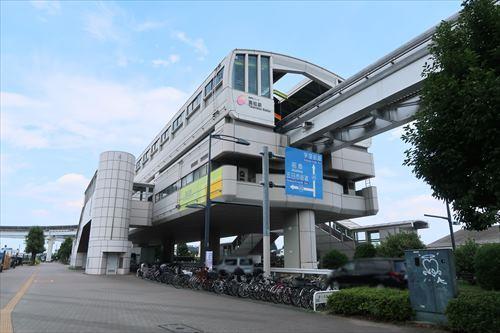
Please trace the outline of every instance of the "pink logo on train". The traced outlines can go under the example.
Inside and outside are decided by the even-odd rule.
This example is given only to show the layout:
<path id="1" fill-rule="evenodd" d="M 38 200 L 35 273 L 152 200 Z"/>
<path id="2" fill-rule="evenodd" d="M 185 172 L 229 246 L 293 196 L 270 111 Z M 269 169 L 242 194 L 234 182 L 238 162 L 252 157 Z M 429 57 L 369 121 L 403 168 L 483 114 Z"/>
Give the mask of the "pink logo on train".
<path id="1" fill-rule="evenodd" d="M 244 95 L 240 95 L 237 99 L 236 101 L 238 105 L 242 105 L 246 104 L 246 97 Z"/>

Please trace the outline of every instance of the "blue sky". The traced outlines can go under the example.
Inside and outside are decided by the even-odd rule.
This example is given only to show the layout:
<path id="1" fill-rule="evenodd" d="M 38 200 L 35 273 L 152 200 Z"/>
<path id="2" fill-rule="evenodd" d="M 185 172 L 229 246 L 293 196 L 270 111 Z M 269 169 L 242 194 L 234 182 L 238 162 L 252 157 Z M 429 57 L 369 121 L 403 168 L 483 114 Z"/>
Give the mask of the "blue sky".
<path id="1" fill-rule="evenodd" d="M 77 224 L 84 189 L 95 170 L 100 151 L 117 149 L 139 154 L 177 109 L 228 52 L 235 48 L 255 48 L 288 54 L 320 65 L 346 78 L 373 62 L 435 24 L 459 10 L 460 2 L 451 1 L 322 2 L 113 2 L 1 1 L 1 220 L 2 225 Z M 401 128 L 375 137 L 371 150 L 374 154 L 377 177 L 371 183 L 378 186 L 380 211 L 377 216 L 361 219 L 359 223 L 372 223 L 422 218 L 424 213 L 445 214 L 444 204 L 432 198 L 429 187 L 413 177 L 409 168 L 402 166 L 404 146 L 399 137 Z M 430 220 L 431 228 L 420 233 L 424 241 L 429 242 L 447 234 L 447 223 Z M 1 244 L 16 247 L 22 242 L 2 239 Z"/>

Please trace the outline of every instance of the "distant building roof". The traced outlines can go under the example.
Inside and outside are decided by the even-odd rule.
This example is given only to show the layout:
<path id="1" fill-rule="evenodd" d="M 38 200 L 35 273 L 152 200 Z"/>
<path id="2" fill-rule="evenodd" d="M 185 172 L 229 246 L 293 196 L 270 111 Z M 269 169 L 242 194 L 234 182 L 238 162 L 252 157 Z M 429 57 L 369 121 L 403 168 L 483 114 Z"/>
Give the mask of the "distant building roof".
<path id="1" fill-rule="evenodd" d="M 343 220 L 341 221 L 337 221 L 336 223 L 340 224 L 346 228 L 350 230 L 354 230 L 358 231 L 362 230 L 379 229 L 391 227 L 410 227 L 416 229 L 421 229 L 428 228 L 428 222 L 421 220 L 411 220 L 391 222 L 374 224 L 370 225 L 360 225 L 350 220 Z"/>
<path id="2" fill-rule="evenodd" d="M 467 239 L 474 239 L 476 243 L 480 244 L 493 243 L 500 243 L 500 225 L 494 225 L 487 229 L 482 231 L 471 231 L 462 229 L 458 231 L 454 232 L 455 242 L 457 246 L 465 243 Z M 451 247 L 451 240 L 449 235 L 437 240 L 427 245 L 427 247 L 432 248 L 442 248 Z"/>

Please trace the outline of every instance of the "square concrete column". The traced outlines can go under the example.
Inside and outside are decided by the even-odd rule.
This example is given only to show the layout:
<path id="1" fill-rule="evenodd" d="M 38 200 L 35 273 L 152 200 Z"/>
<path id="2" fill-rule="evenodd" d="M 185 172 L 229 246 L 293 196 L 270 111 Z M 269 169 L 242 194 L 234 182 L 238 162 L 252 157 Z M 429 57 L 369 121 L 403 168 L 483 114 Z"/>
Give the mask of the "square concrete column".
<path id="1" fill-rule="evenodd" d="M 317 268 L 316 242 L 315 219 L 314 211 L 310 210 L 298 210 L 286 216 L 284 230 L 284 266 L 287 268 Z"/>

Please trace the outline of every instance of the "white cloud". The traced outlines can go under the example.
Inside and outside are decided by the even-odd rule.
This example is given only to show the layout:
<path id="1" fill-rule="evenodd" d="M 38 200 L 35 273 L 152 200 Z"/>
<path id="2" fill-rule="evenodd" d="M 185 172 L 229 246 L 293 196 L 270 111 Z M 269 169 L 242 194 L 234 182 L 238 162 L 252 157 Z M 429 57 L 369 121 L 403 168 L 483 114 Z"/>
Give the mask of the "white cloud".
<path id="1" fill-rule="evenodd" d="M 152 61 L 153 66 L 156 67 L 166 67 L 171 64 L 170 63 L 168 60 L 160 59 L 156 59 Z"/>
<path id="2" fill-rule="evenodd" d="M 98 7 L 99 7 L 98 11 L 84 15 L 84 30 L 88 32 L 91 36 L 101 41 L 118 41 L 123 39 L 120 33 L 118 28 L 115 24 L 115 19 L 120 13 L 118 8 L 113 8 L 103 3 L 99 3 Z"/>
<path id="3" fill-rule="evenodd" d="M 185 32 L 180 31 L 172 32 L 172 36 L 178 40 L 191 47 L 195 50 L 195 52 L 199 54 L 202 58 L 208 55 L 208 50 L 203 39 L 201 38 L 191 38 L 187 36 Z"/>
<path id="4" fill-rule="evenodd" d="M 41 102 L 23 95 L 15 93 L 7 92 L 0 92 L 0 106 L 3 110 L 3 108 L 16 108 L 35 107 L 44 106 Z"/>
<path id="5" fill-rule="evenodd" d="M 33 80 L 34 84 L 30 87 L 37 90 L 37 96 L 44 96 L 39 101 L 24 95 L 16 94 L 14 99 L 10 98 L 2 106 L 2 123 L 1 134 L 2 140 L 14 146 L 28 148 L 75 148 L 79 147 L 96 148 L 103 150 L 114 148 L 123 149 L 133 149 L 144 145 L 171 117 L 185 101 L 187 94 L 173 87 L 146 88 L 136 84 L 101 80 L 93 77 L 58 73 L 60 74 L 44 75 L 44 80 Z M 4 92 L 1 96 L 13 96 Z"/>
<path id="6" fill-rule="evenodd" d="M 125 54 L 119 53 L 117 57 L 116 63 L 118 67 L 127 67 L 129 63 L 129 59 L 124 55 Z"/>
<path id="7" fill-rule="evenodd" d="M 165 26 L 167 22 L 163 21 L 145 21 L 141 23 L 140 23 L 135 26 L 134 30 L 140 32 L 144 32 L 159 29 Z"/>
<path id="8" fill-rule="evenodd" d="M 32 211 L 32 215 L 38 217 L 42 217 L 49 216 L 50 214 L 50 212 L 48 210 L 44 209 L 37 209 Z"/>
<path id="9" fill-rule="evenodd" d="M 180 61 L 180 55 L 176 54 L 172 54 L 166 59 L 156 59 L 152 61 L 153 66 L 156 67 L 166 67 L 172 64 L 176 63 Z"/>
<path id="10" fill-rule="evenodd" d="M 82 208 L 84 192 L 90 180 L 81 174 L 69 173 L 60 177 L 55 180 L 37 184 L 28 184 L 19 192 L 21 196 L 29 197 L 30 198 L 46 205 L 46 211 L 49 212 L 53 210 L 56 214 L 58 210 L 63 209 L 74 211 L 78 211 Z"/>
<path id="11" fill-rule="evenodd" d="M 176 63 L 180 61 L 180 55 L 176 54 L 171 54 L 169 57 L 170 62 L 172 63 Z"/>
<path id="12" fill-rule="evenodd" d="M 52 15 L 58 14 L 59 13 L 61 8 L 60 3 L 58 0 L 34 0 L 30 1 L 31 5 L 36 9 L 42 11 L 47 14 Z"/>
<path id="13" fill-rule="evenodd" d="M 3 186 L 6 177 L 16 172 L 16 171 L 30 168 L 31 166 L 30 164 L 25 162 L 17 157 L 10 155 L 12 154 L 0 153 L 0 179 Z"/>

